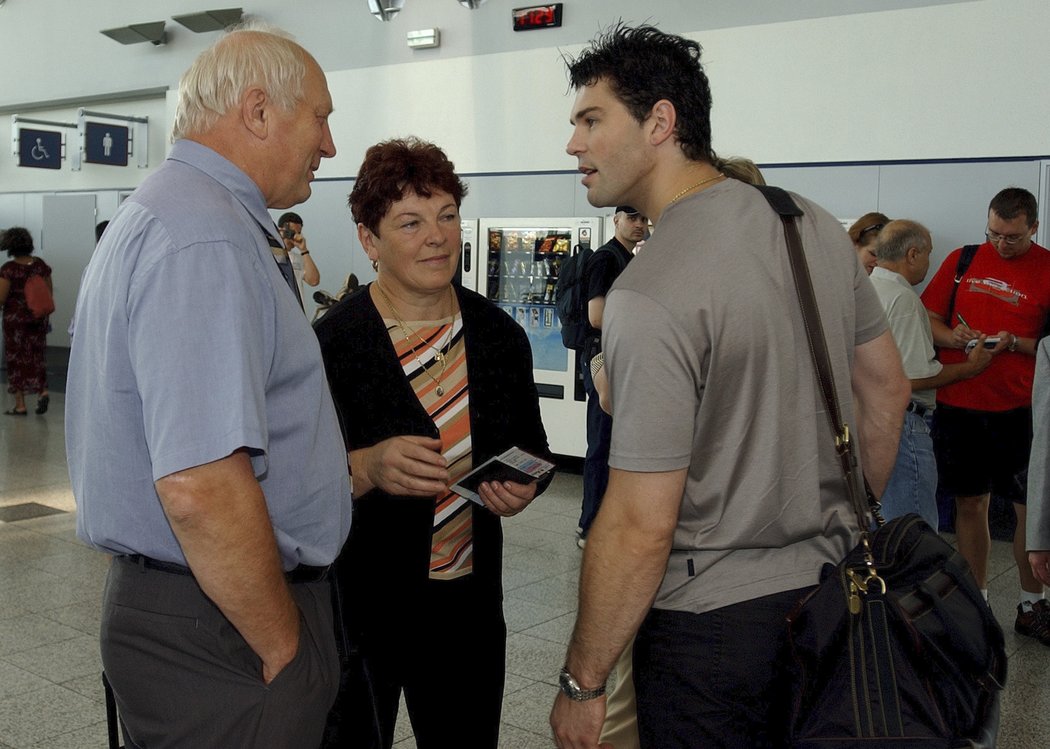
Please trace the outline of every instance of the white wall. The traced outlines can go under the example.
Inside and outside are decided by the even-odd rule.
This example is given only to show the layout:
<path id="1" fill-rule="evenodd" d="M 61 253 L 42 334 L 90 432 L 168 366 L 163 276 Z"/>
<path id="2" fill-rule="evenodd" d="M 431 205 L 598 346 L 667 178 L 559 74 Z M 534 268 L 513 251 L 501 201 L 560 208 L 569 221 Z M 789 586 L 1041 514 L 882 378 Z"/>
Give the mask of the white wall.
<path id="1" fill-rule="evenodd" d="M 453 0 L 406 0 L 405 8 L 390 23 L 380 23 L 369 14 L 365 0 L 311 0 L 302 3 L 285 0 L 254 0 L 239 4 L 253 17 L 285 27 L 313 52 L 325 70 L 339 70 L 512 51 L 579 44 L 620 18 L 632 24 L 647 20 L 674 31 L 721 29 L 906 7 L 965 4 L 967 0 L 687 0 L 566 0 L 563 27 L 523 33 L 511 31 L 511 9 L 528 4 L 517 0 L 488 0 L 479 10 L 466 10 Z M 215 33 L 195 34 L 171 20 L 171 16 L 204 10 L 202 0 L 94 0 L 85 3 L 66 0 L 10 0 L 0 6 L 0 36 L 3 40 L 4 63 L 0 70 L 0 109 L 9 104 L 93 95 L 174 83 L 196 54 L 215 39 Z M 98 30 L 151 21 L 166 21 L 168 43 L 157 47 L 147 44 L 121 45 L 100 34 Z M 441 48 L 410 51 L 404 41 L 407 31 L 433 27 L 442 29 Z"/>
<path id="2" fill-rule="evenodd" d="M 1041 94 L 1050 88 L 1050 48 L 1043 36 L 1050 23 L 1050 4 L 1042 0 L 988 0 L 978 2 L 708 31 L 689 35 L 701 42 L 714 96 L 713 127 L 716 151 L 746 155 L 763 163 L 1027 156 L 1049 152 L 1050 97 Z M 575 169 L 575 161 L 564 153 L 571 102 L 559 49 L 543 48 L 502 54 L 333 72 L 328 80 L 340 109 L 332 119 L 340 154 L 322 167 L 322 176 L 353 175 L 367 146 L 383 138 L 413 133 L 441 144 L 462 172 L 483 172 Z M 1009 55 L 1002 44 L 988 38 L 988 30 L 1010 29 Z"/>
<path id="3" fill-rule="evenodd" d="M 1042 39 L 1050 25 L 1050 4 L 1044 0 L 979 0 L 707 30 L 690 34 L 703 44 L 714 95 L 715 148 L 724 153 L 741 153 L 765 163 L 1035 155 L 1048 152 L 1050 46 Z M 441 144 L 464 173 L 574 169 L 574 162 L 563 153 L 570 99 L 567 95 L 562 51 L 576 52 L 598 26 L 573 26 L 574 43 L 473 56 L 436 57 L 423 50 L 415 61 L 373 67 L 328 68 L 337 109 L 332 122 L 339 154 L 323 166 L 319 177 L 352 177 L 368 144 L 411 132 Z M 0 192 L 123 187 L 144 177 L 140 170 L 85 165 L 84 173 L 13 168 L 14 157 L 0 154 Z M 135 85 L 169 85 L 174 90 L 178 74 L 213 34 L 179 36 L 180 58 L 185 58 L 175 73 L 169 67 L 160 77 L 141 77 L 167 52 L 142 44 L 121 48 L 92 29 L 131 20 L 121 3 L 100 3 L 88 38 L 111 54 L 120 52 L 134 64 Z M 94 103 L 90 108 L 151 116 L 150 164 L 157 164 L 165 152 L 166 122 L 153 127 L 154 118 L 168 117 L 173 94 L 169 92 L 167 115 L 158 102 Z M 38 59 L 39 70 L 34 74 L 20 68 L 26 63 L 16 54 L 0 73 L 5 93 L 13 76 L 53 76 L 59 81 L 71 63 L 90 64 L 66 50 L 71 59 L 57 58 L 53 66 Z M 705 3 L 654 3 L 654 11 L 703 27 Z M 364 14 L 369 25 L 353 27 L 357 36 L 366 33 L 401 51 L 401 40 L 389 31 L 403 18 L 382 25 Z M 493 0 L 472 15 L 443 0 L 469 32 L 480 13 L 510 0 Z M 133 72 L 121 67 L 106 73 L 93 92 L 118 88 L 116 78 Z M 298 6 L 292 26 L 326 23 L 323 17 Z M 198 9 L 184 2 L 163 3 L 167 11 L 138 10 L 149 17 Z M 606 0 L 607 14 L 592 17 L 611 22 L 624 2 Z M 530 32 L 511 37 L 515 43 L 534 38 L 537 44 L 556 37 Z M 10 143 L 10 118 L 0 116 L 0 143 Z M 439 0 L 411 0 L 401 16 Z M 8 15 L 22 3 L 0 6 L 0 31 Z M 72 120 L 75 110 L 33 113 Z M 881 7 L 889 3 L 842 2 L 846 6 Z M 781 5 L 739 0 L 737 7 Z M 342 0 L 346 8 L 364 6 L 364 0 Z M 37 0 L 29 5 L 55 5 L 56 0 Z M 567 2 L 567 17 L 577 6 Z"/>
<path id="4" fill-rule="evenodd" d="M 768 162 L 995 157 L 1048 154 L 1050 51 L 1044 35 L 1050 24 L 1050 4 L 1042 0 L 988 0 L 980 2 L 708 32 L 701 37 L 715 98 L 713 128 L 718 149 L 748 154 L 757 161 Z"/>
<path id="5" fill-rule="evenodd" d="M 1046 122 L 1050 122 L 1050 48 L 1042 38 L 1050 24 L 1050 4 L 1044 0 L 797 0 L 789 4 L 755 0 L 661 1 L 651 3 L 644 11 L 666 30 L 703 29 L 688 34 L 702 43 L 714 94 L 713 132 L 719 153 L 746 155 L 763 164 L 1032 156 L 1050 153 Z M 251 11 L 293 30 L 327 70 L 336 110 L 331 120 L 339 155 L 321 165 L 317 199 L 301 207 L 325 289 L 337 290 L 358 252 L 343 200 L 350 185 L 331 181 L 352 178 L 368 145 L 398 135 L 415 134 L 439 143 L 475 185 L 464 215 L 524 215 L 517 208 L 550 215 L 599 215 L 585 204 L 573 174 L 576 161 L 564 154 L 570 104 L 562 53 L 577 53 L 597 29 L 621 17 L 638 22 L 636 1 L 566 2 L 566 27 L 555 32 L 507 33 L 505 15 L 517 0 L 494 0 L 470 14 L 451 0 L 411 0 L 395 22 L 382 25 L 363 12 L 364 0 L 316 0 L 307 5 L 260 0 Z M 0 226 L 25 225 L 39 237 L 42 194 L 63 191 L 98 191 L 98 220 L 112 217 L 118 191 L 133 188 L 164 158 L 178 75 L 216 34 L 177 33 L 167 48 L 122 47 L 97 33 L 97 29 L 201 9 L 195 0 L 155 2 L 129 13 L 126 3 L 108 0 L 72 6 L 60 0 L 13 0 L 0 7 L 0 31 L 5 33 L 5 65 L 0 68 L 0 109 L 14 97 L 36 95 L 39 100 L 72 95 L 71 84 L 86 94 L 169 85 L 165 99 L 90 103 L 91 110 L 150 117 L 149 170 L 87 165 L 79 172 L 18 168 L 9 147 L 0 153 Z M 950 187 L 908 207 L 880 195 L 878 169 L 843 184 L 873 184 L 854 195 L 831 194 L 831 208 L 852 216 L 877 208 L 936 218 L 939 237 L 978 221 L 990 194 L 975 201 Z M 404 30 L 431 24 L 444 26 L 444 48 L 411 53 L 403 48 Z M 34 54 L 19 54 L 30 35 L 8 25 L 35 12 L 31 29 L 56 16 L 46 38 L 34 40 Z M 74 120 L 78 105 L 23 112 L 38 119 Z M 803 191 L 820 201 L 836 182 L 833 176 Z M 11 144 L 10 116 L 0 115 L 0 143 Z M 522 195 L 536 179 L 549 186 L 541 196 Z M 536 172 L 559 172 L 557 180 Z"/>

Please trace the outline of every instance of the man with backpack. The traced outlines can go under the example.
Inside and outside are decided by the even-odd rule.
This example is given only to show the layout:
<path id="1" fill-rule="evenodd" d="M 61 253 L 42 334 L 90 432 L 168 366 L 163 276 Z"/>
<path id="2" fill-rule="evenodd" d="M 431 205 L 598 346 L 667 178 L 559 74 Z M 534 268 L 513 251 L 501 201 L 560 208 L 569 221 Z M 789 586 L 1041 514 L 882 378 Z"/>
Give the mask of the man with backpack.
<path id="1" fill-rule="evenodd" d="M 1005 188 L 989 203 L 985 244 L 957 249 L 948 256 L 922 295 L 940 360 L 945 366 L 965 361 L 969 343 L 984 334 L 994 360 L 981 375 L 939 388 L 932 432 L 941 489 L 955 496 L 957 548 L 969 564 L 983 593 L 987 596 L 987 571 L 990 543 L 988 515 L 991 492 L 1012 502 L 1017 520 L 1013 549 L 1020 579 L 1021 594 L 1014 630 L 1050 646 L 1050 606 L 1044 597 L 1042 584 L 1033 575 L 1025 554 L 1026 512 L 1026 474 L 1032 438 L 1032 394 L 1036 349 L 1050 310 L 1050 254 L 1032 241 L 1038 226 L 1036 197 L 1022 188 Z"/>
<path id="2" fill-rule="evenodd" d="M 613 418 L 601 408 L 589 365 L 591 359 L 601 351 L 601 328 L 606 296 L 616 278 L 622 273 L 633 256 L 634 247 L 647 237 L 649 219 L 630 206 L 617 206 L 613 219 L 615 229 L 613 238 L 584 260 L 581 283 L 584 291 L 587 330 L 580 360 L 580 365 L 587 398 L 587 448 L 584 466 L 584 494 L 579 525 L 577 544 L 583 549 L 587 534 L 597 512 L 608 481 L 609 470 L 608 463 Z"/>

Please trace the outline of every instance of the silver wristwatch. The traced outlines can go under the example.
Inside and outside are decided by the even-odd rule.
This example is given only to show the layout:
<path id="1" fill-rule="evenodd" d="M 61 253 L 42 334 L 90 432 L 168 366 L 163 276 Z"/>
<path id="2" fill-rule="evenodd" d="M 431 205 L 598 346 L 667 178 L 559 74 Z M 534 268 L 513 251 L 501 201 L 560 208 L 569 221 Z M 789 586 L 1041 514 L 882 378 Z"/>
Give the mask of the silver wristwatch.
<path id="1" fill-rule="evenodd" d="M 594 699 L 605 694 L 606 688 L 604 684 L 598 687 L 591 689 L 583 689 L 576 680 L 564 666 L 560 672 L 559 681 L 560 689 L 566 696 L 575 701 L 586 701 Z"/>

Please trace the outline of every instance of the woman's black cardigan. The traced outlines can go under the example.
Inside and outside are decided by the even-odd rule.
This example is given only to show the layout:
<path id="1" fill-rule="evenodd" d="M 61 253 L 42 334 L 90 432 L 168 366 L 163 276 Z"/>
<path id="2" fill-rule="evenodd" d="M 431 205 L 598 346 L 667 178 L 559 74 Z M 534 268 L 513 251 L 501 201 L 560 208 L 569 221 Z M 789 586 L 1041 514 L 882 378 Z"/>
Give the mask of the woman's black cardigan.
<path id="1" fill-rule="evenodd" d="M 367 447 L 399 434 L 438 437 L 440 432 L 418 400 L 395 355 L 390 336 L 366 288 L 331 308 L 315 326 L 335 404 L 340 414 L 348 450 Z M 456 286 L 463 322 L 467 362 L 472 463 L 476 466 L 514 445 L 547 459 L 551 457 L 540 413 L 529 342 L 523 330 L 511 317 L 478 294 Z M 352 528 L 337 567 L 348 615 L 354 618 L 355 601 L 397 609 L 398 602 L 415 599 L 428 579 L 434 516 L 434 498 L 391 496 L 377 488 L 362 497 L 355 497 Z M 500 518 L 481 506 L 473 504 L 473 568 L 476 582 L 498 597 L 502 596 L 502 532 Z M 537 495 L 547 487 L 549 479 L 537 487 Z"/>

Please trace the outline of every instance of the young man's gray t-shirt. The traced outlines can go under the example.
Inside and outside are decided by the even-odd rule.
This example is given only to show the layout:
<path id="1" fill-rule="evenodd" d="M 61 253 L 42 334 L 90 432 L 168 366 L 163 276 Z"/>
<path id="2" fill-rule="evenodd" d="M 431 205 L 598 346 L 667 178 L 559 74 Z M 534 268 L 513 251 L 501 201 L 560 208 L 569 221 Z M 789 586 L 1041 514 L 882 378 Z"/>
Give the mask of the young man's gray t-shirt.
<path id="1" fill-rule="evenodd" d="M 689 469 L 667 574 L 655 603 L 657 607 L 698 612 L 816 583 L 822 563 L 840 560 L 853 542 L 856 520 L 847 499 L 829 424 L 813 369 L 788 260 L 781 221 L 757 189 L 729 179 L 668 207 L 645 249 L 619 278 L 607 298 L 603 342 L 615 413 L 610 466 L 625 471 L 658 472 Z M 804 213 L 800 227 L 828 343 L 844 421 L 854 426 L 850 376 L 853 349 L 886 331 L 886 322 L 877 297 L 839 223 L 822 209 L 796 196 Z"/>

